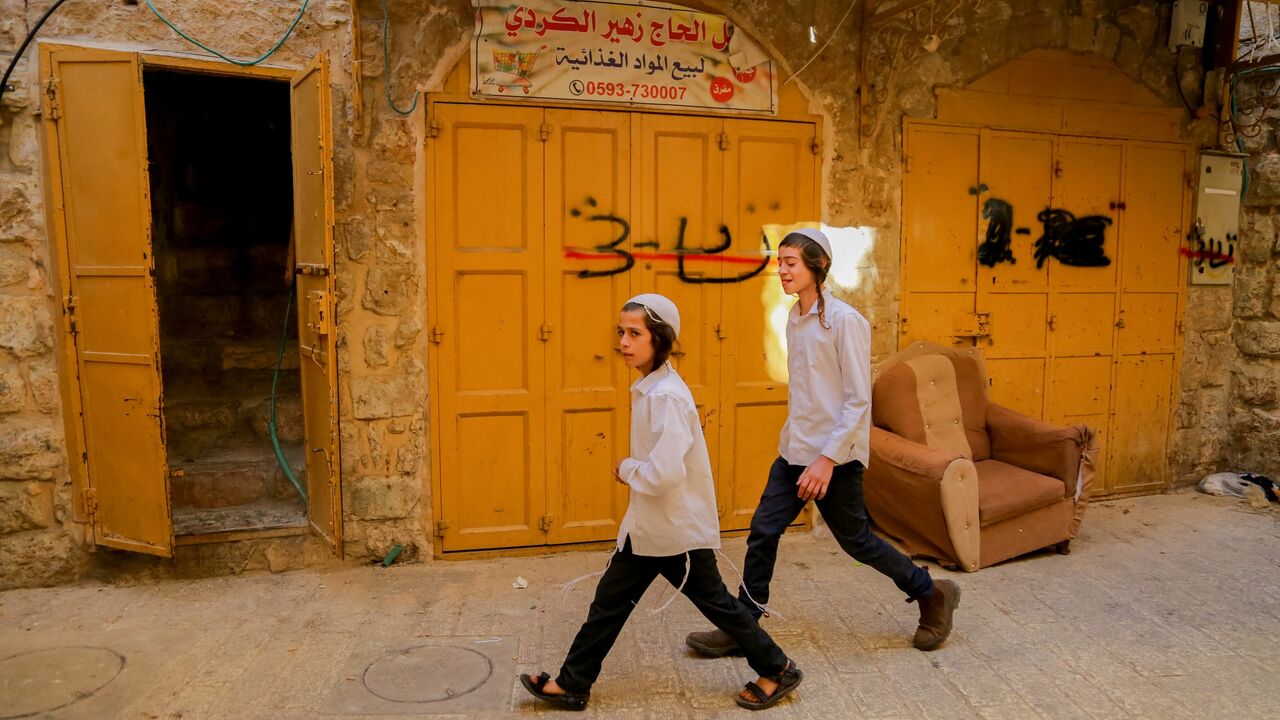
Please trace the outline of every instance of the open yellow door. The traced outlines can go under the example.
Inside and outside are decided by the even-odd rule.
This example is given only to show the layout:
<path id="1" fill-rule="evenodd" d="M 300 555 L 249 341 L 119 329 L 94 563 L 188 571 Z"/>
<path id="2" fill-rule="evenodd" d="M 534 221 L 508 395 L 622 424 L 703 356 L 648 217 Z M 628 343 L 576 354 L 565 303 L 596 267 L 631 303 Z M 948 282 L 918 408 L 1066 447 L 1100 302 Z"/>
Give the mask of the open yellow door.
<path id="1" fill-rule="evenodd" d="M 306 475 L 308 514 L 311 527 L 329 543 L 336 555 L 342 556 L 336 367 L 334 317 L 333 236 L 333 183 L 329 85 L 327 58 L 322 54 L 291 80 L 291 89 L 296 303 L 299 326 L 299 349 L 301 357 L 301 382 L 307 462 Z"/>
<path id="2" fill-rule="evenodd" d="M 43 115 L 46 123 L 52 123 L 51 190 L 64 302 L 64 347 L 74 348 L 74 373 L 78 373 L 78 421 L 83 432 L 84 509 L 91 520 L 96 544 L 168 557 L 174 548 L 162 414 L 158 319 L 152 270 L 151 222 L 143 91 L 137 54 L 79 49 L 46 50 L 45 61 L 47 100 Z M 68 412 L 77 411 L 75 398 Z"/>

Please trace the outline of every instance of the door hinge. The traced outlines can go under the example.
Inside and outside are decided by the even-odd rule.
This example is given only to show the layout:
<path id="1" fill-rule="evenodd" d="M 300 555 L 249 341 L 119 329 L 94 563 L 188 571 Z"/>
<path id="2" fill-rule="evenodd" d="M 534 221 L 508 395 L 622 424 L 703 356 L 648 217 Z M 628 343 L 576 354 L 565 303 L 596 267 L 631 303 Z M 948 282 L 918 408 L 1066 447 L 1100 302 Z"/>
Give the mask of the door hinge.
<path id="1" fill-rule="evenodd" d="M 545 142 L 550 138 L 552 127 L 549 123 L 544 122 L 539 125 L 538 137 L 540 141 Z"/>
<path id="2" fill-rule="evenodd" d="M 548 532 L 551 528 L 554 519 L 554 515 L 549 514 L 541 516 L 539 523 L 539 527 L 544 532 Z"/>
<path id="3" fill-rule="evenodd" d="M 98 507 L 95 488 L 86 488 L 81 491 L 82 504 L 85 516 L 91 518 L 96 514 Z"/>
<path id="4" fill-rule="evenodd" d="M 540 341 L 545 342 L 549 341 L 553 330 L 552 326 L 547 323 L 543 323 L 540 327 L 538 335 Z"/>
<path id="5" fill-rule="evenodd" d="M 1186 325 L 1184 319 L 1178 319 L 1176 323 L 1176 329 L 1179 334 L 1185 334 Z"/>
<path id="6" fill-rule="evenodd" d="M 723 340 L 727 338 L 727 334 L 724 330 L 722 324 L 718 323 L 714 325 L 714 330 L 718 339 Z"/>
<path id="7" fill-rule="evenodd" d="M 63 313 L 65 329 L 68 334 L 74 337 L 78 333 L 76 316 L 77 310 L 77 298 L 74 296 L 65 296 L 63 299 Z"/>
<path id="8" fill-rule="evenodd" d="M 910 168 L 911 166 L 911 159 L 909 155 L 904 154 L 902 157 L 902 161 L 903 173 L 906 174 L 911 172 Z"/>
<path id="9" fill-rule="evenodd" d="M 729 136 L 725 133 L 721 132 L 717 136 L 720 151 L 727 151 L 729 148 Z"/>
<path id="10" fill-rule="evenodd" d="M 48 116 L 50 120 L 56 121 L 61 118 L 60 107 L 60 96 L 58 82 L 57 78 L 50 78 L 46 84 L 45 91 L 48 98 Z"/>
<path id="11" fill-rule="evenodd" d="M 822 147 L 820 142 L 815 138 L 813 138 L 809 146 L 812 154 L 816 155 L 820 155 Z"/>
<path id="12" fill-rule="evenodd" d="M 1061 178 L 1063 173 L 1063 169 L 1062 165 L 1061 160 L 1054 160 L 1053 169 L 1053 173 L 1055 178 Z"/>
<path id="13" fill-rule="evenodd" d="M 442 127 L 438 119 L 433 118 L 428 121 L 426 132 L 427 138 L 435 138 L 439 137 L 442 131 Z"/>
<path id="14" fill-rule="evenodd" d="M 431 330 L 430 337 L 431 342 L 438 344 L 442 342 L 445 332 L 440 326 L 435 326 Z"/>
<path id="15" fill-rule="evenodd" d="M 900 334 L 905 335 L 908 333 L 908 318 L 904 316 L 900 319 L 899 324 L 899 330 Z"/>
<path id="16" fill-rule="evenodd" d="M 446 531 L 451 525 L 450 521 L 443 520 L 435 522 L 435 535 L 438 537 L 443 537 Z"/>

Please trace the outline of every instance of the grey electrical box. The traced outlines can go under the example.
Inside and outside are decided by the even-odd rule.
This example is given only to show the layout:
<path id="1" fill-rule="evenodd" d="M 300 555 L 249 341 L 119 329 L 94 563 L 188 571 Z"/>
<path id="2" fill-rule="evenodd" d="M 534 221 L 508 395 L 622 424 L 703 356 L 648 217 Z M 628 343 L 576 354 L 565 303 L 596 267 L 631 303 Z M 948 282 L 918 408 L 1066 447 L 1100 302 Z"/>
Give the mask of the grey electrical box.
<path id="1" fill-rule="evenodd" d="M 1220 285 L 1232 283 L 1236 249 L 1238 245 L 1239 221 L 1244 168 L 1247 156 L 1232 153 L 1204 152 L 1200 156 L 1198 187 L 1194 217 L 1185 253 L 1190 257 L 1190 280 L 1192 284 L 1211 284 Z"/>

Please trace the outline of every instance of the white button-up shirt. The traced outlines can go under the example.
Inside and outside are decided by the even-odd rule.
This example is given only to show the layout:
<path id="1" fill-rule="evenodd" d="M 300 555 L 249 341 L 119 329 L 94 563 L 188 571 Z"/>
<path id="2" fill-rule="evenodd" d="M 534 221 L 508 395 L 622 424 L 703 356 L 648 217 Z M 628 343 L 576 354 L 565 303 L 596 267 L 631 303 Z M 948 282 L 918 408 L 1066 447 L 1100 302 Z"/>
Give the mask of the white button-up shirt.
<path id="1" fill-rule="evenodd" d="M 871 416 L 870 325 L 858 311 L 824 291 L 826 319 L 831 329 L 823 328 L 819 320 L 817 301 L 802 317 L 798 301 L 790 310 L 787 326 L 789 385 L 787 420 L 781 432 L 779 453 L 789 464 L 807 466 L 823 455 L 838 465 L 856 460 L 868 465 Z"/>
<path id="2" fill-rule="evenodd" d="M 720 547 L 719 524 L 713 481 L 707 448 L 693 397 L 686 383 L 669 363 L 632 384 L 630 445 L 631 456 L 621 461 L 619 476 L 631 488 L 629 505 L 620 527 L 617 546 L 621 551 L 630 535 L 633 553 L 644 556 L 677 556 L 693 549 L 714 549 Z"/>

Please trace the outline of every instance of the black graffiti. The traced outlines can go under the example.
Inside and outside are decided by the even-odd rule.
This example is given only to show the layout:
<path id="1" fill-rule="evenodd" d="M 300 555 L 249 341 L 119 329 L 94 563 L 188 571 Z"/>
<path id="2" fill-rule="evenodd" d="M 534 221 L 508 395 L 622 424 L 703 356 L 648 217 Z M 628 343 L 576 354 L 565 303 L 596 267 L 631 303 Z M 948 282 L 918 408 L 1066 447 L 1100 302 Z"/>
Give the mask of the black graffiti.
<path id="1" fill-rule="evenodd" d="M 729 228 L 724 225 L 720 225 L 721 244 L 712 248 L 688 249 L 684 247 L 685 232 L 687 228 L 687 218 L 681 217 L 679 223 L 679 229 L 676 242 L 678 276 L 684 282 L 694 284 L 725 284 L 742 282 L 763 272 L 770 262 L 768 254 L 771 249 L 767 236 L 762 233 L 762 244 L 765 255 L 757 266 L 743 273 L 732 276 L 712 276 L 706 277 L 689 275 L 686 270 L 686 254 L 695 253 L 714 255 L 727 251 L 732 246 L 732 238 Z"/>
<path id="2" fill-rule="evenodd" d="M 770 261 L 769 253 L 772 249 L 767 237 L 762 234 L 762 246 L 765 256 L 752 269 L 732 276 L 703 276 L 691 273 L 686 267 L 686 258 L 690 256 L 717 256 L 729 250 L 733 241 L 730 229 L 724 225 L 719 226 L 720 243 L 710 248 L 686 248 L 685 237 L 688 225 L 688 217 L 680 217 L 675 244 L 675 253 L 670 255 L 641 253 L 642 257 L 653 259 L 667 259 L 674 258 L 677 262 L 678 277 L 684 282 L 692 284 L 718 284 L 742 282 L 758 275 L 766 269 Z M 580 270 L 576 276 L 580 278 L 609 277 L 623 273 L 633 268 L 636 262 L 636 254 L 621 247 L 631 235 L 631 228 L 627 219 L 608 213 L 587 214 L 583 219 L 589 222 L 608 222 L 618 226 L 617 238 L 593 248 L 599 252 L 615 255 L 621 260 L 617 265 L 601 270 Z M 647 241 L 634 244 L 634 249 L 645 248 L 660 249 L 660 244 L 656 241 Z M 572 208 L 569 213 L 574 217 L 584 217 L 584 212 L 578 208 Z M 585 203 L 593 209 L 599 204 L 593 197 L 586 197 Z M 589 257 L 575 251 L 567 251 L 566 257 Z M 743 262 L 748 259 L 734 257 L 730 262 Z"/>
<path id="3" fill-rule="evenodd" d="M 1034 245 L 1037 270 L 1041 268 L 1048 258 L 1053 257 L 1064 265 L 1080 267 L 1100 267 L 1109 265 L 1111 261 L 1104 251 L 1105 229 L 1113 222 L 1109 217 L 1094 215 L 1077 218 L 1067 210 L 1048 208 L 1037 215 L 1037 219 L 1043 224 L 1044 232 Z"/>
<path id="4" fill-rule="evenodd" d="M 620 228 L 619 236 L 612 241 L 596 247 L 597 251 L 615 254 L 622 258 L 622 263 L 616 267 L 596 271 L 583 269 L 576 275 L 580 278 L 606 277 L 626 272 L 635 265 L 635 259 L 633 255 L 619 247 L 630 237 L 630 226 L 627 220 L 618 216 L 609 214 L 595 214 L 585 218 L 591 222 L 612 222 Z M 594 206 L 594 201 L 588 197 L 588 203 Z"/>
<path id="5" fill-rule="evenodd" d="M 1234 263 L 1234 247 L 1239 235 L 1228 233 L 1225 241 L 1210 238 L 1206 241 L 1204 237 L 1202 227 L 1197 226 L 1189 233 L 1188 238 L 1195 248 L 1182 250 L 1183 254 L 1193 259 L 1197 273 L 1204 274 L 1207 269 L 1218 269 Z"/>
<path id="6" fill-rule="evenodd" d="M 995 198 L 988 198 L 984 204 L 981 218 L 988 220 L 986 238 L 978 248 L 978 262 L 993 268 L 1000 262 L 1016 263 L 1011 246 L 1011 232 L 1013 213 L 1013 208 L 1008 202 Z"/>

